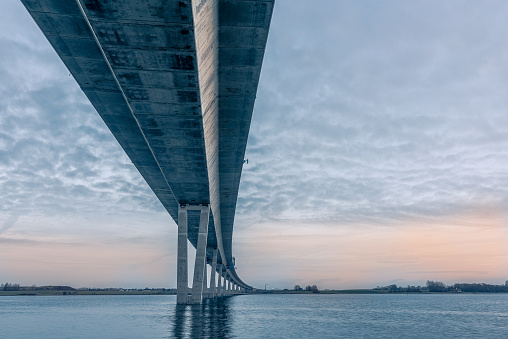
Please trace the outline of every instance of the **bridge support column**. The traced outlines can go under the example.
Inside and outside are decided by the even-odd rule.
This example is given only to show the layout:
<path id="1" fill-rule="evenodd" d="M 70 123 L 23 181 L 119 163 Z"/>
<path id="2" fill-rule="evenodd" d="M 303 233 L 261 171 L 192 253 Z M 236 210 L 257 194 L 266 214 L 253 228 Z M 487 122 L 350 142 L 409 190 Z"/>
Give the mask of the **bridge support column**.
<path id="1" fill-rule="evenodd" d="M 223 293 L 222 286 L 222 281 L 223 265 L 221 264 L 220 266 L 217 283 L 217 295 L 218 297 L 222 297 L 223 296 L 222 291 Z"/>
<path id="2" fill-rule="evenodd" d="M 202 292 L 202 298 L 208 298 L 209 296 L 209 290 L 207 284 L 207 275 L 206 277 L 207 269 L 207 264 L 208 260 L 205 256 L 204 274 Z"/>
<path id="3" fill-rule="evenodd" d="M 223 287 L 222 285 L 223 290 L 222 292 L 223 296 L 226 296 L 227 294 L 226 288 L 227 282 L 227 273 L 225 269 L 223 272 Z"/>
<path id="4" fill-rule="evenodd" d="M 215 298 L 216 296 L 216 289 L 217 291 L 216 284 L 216 274 L 217 262 L 218 250 L 216 247 L 213 251 L 213 256 L 211 265 L 210 282 L 210 288 L 209 297 L 211 298 Z"/>
<path id="5" fill-rule="evenodd" d="M 202 301 L 204 281 L 202 280 L 206 279 L 205 273 L 206 267 L 206 252 L 208 232 L 209 216 L 210 207 L 208 206 L 201 208 L 200 218 L 198 238 L 196 253 L 194 272 L 192 292 L 191 301 L 192 304 L 200 304 Z"/>
<path id="6" fill-rule="evenodd" d="M 178 211 L 178 233 L 177 256 L 177 304 L 187 304 L 188 298 L 188 266 L 187 259 L 188 261 L 187 246 L 187 210 L 183 207 L 179 206 Z"/>

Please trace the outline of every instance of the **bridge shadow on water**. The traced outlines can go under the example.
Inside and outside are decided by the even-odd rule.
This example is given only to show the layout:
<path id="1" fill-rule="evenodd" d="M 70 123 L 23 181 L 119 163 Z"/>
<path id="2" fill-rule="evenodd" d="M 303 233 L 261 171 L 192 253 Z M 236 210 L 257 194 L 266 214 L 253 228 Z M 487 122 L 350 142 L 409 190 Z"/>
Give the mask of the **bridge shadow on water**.
<path id="1" fill-rule="evenodd" d="M 219 298 L 217 299 L 205 299 L 201 305 L 175 305 L 175 311 L 172 332 L 172 337 L 177 338 L 231 338 L 231 317 L 230 308 L 231 298 Z"/>

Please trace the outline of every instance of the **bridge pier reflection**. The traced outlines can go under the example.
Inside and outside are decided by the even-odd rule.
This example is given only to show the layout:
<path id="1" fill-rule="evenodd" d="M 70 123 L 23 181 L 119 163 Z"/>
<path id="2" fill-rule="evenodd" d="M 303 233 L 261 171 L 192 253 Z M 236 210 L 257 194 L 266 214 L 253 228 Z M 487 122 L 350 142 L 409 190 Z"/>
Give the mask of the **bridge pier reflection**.
<path id="1" fill-rule="evenodd" d="M 231 299 L 227 298 L 218 298 L 216 299 L 205 299 L 201 305 L 185 305 L 177 304 L 175 308 L 175 313 L 171 337 L 178 338 L 229 338 L 231 335 L 231 322 L 230 305 Z"/>

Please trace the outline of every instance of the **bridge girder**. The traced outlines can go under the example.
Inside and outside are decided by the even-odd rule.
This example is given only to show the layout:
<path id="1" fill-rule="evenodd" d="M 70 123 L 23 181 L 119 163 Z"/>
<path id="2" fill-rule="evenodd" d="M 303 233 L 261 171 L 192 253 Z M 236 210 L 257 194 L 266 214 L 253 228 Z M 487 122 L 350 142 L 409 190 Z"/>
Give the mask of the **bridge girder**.
<path id="1" fill-rule="evenodd" d="M 178 1 L 156 0 L 78 0 L 72 1 L 50 0 L 21 0 L 29 12 L 126 153 L 173 219 L 178 223 L 178 204 L 210 204 L 211 212 L 205 257 L 212 258 L 214 248 L 218 249 L 218 263 L 228 267 L 227 273 L 238 286 L 249 288 L 238 276 L 232 264 L 232 236 L 237 197 L 245 150 L 274 1 L 270 0 L 182 0 Z M 188 212 L 188 240 L 197 248 L 200 213 Z"/>

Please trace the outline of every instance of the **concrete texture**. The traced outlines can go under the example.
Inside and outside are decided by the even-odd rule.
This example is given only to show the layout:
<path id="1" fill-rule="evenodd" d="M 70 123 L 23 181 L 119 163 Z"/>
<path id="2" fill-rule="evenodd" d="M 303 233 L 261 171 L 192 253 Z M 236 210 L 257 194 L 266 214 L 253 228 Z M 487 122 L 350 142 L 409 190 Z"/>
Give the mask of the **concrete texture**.
<path id="1" fill-rule="evenodd" d="M 209 215 L 210 207 L 206 206 L 201 208 L 200 215 L 200 221 L 198 241 L 196 252 L 194 271 L 193 284 L 192 290 L 191 303 L 196 304 L 200 304 L 202 300 L 203 292 L 206 285 L 206 252 L 208 231 Z"/>
<path id="2" fill-rule="evenodd" d="M 273 0 L 183 0 L 177 1 L 155 0 L 80 0 L 72 1 L 50 0 L 21 0 L 47 38 L 133 163 L 178 225 L 178 204 L 211 204 L 211 213 L 207 241 L 206 258 L 212 258 L 214 248 L 218 249 L 218 263 L 227 266 L 227 275 L 240 286 L 250 288 L 238 276 L 232 263 L 232 239 L 235 209 L 246 144 L 273 6 Z M 198 244 L 200 211 L 189 211 L 187 237 L 195 248 Z"/>
<path id="3" fill-rule="evenodd" d="M 216 278 L 217 262 L 217 258 L 218 250 L 215 248 L 213 251 L 212 262 L 211 262 L 210 283 L 210 288 L 209 297 L 214 299 L 217 295 L 216 294 L 217 289 L 216 284 Z"/>
<path id="4" fill-rule="evenodd" d="M 223 265 L 220 265 L 218 273 L 217 290 L 217 295 L 218 297 L 222 297 L 223 295 L 223 290 L 222 286 L 223 282 Z"/>
<path id="5" fill-rule="evenodd" d="M 188 221 L 187 216 L 187 210 L 184 208 L 178 208 L 178 232 L 177 255 L 177 304 L 186 304 L 188 300 L 188 261 L 187 238 Z"/>
<path id="6" fill-rule="evenodd" d="M 222 284 L 221 289 L 222 287 L 222 293 L 221 291 L 222 296 L 226 296 L 227 294 L 227 289 L 226 291 L 227 286 L 227 282 L 228 282 L 227 278 L 227 273 L 228 272 L 224 271 L 222 273 Z"/>

